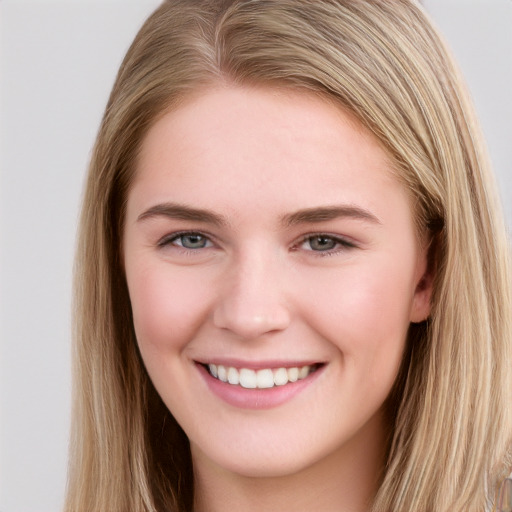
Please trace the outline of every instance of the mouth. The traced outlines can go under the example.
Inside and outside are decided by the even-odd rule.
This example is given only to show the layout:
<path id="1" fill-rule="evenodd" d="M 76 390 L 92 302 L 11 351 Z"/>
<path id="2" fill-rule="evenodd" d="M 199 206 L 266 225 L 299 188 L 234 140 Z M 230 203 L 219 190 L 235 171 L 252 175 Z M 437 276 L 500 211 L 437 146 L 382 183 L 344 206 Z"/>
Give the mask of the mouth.
<path id="1" fill-rule="evenodd" d="M 281 386 L 285 386 L 306 378 L 323 366 L 323 363 L 319 363 L 307 365 L 290 367 L 264 368 L 259 369 L 241 368 L 210 363 L 211 364 L 201 364 L 213 378 L 224 383 L 248 389 L 267 389 Z"/>

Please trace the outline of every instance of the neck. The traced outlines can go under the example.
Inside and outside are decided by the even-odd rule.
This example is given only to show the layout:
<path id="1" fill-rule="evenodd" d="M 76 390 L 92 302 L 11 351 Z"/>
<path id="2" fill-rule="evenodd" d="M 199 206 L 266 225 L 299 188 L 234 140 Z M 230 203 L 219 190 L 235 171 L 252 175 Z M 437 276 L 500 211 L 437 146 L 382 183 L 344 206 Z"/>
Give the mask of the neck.
<path id="1" fill-rule="evenodd" d="M 228 510 L 237 510 L 237 512 L 259 512 L 263 510 L 285 512 L 309 512 L 314 509 L 324 512 L 367 512 L 380 482 L 385 461 L 386 436 L 381 418 L 374 418 L 369 424 L 347 443 L 309 466 L 293 474 L 281 476 L 254 477 L 237 474 L 220 467 L 205 457 L 194 445 L 192 449 L 195 483 L 194 512 L 218 512 Z"/>

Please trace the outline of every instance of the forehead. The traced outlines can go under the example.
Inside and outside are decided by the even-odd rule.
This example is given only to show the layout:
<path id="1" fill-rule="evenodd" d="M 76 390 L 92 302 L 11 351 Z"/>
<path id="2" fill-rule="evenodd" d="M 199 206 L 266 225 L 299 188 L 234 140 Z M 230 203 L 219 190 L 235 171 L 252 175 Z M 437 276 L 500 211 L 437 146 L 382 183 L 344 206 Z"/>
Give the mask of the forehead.
<path id="1" fill-rule="evenodd" d="M 289 209 L 315 207 L 320 203 L 362 202 L 367 209 L 382 193 L 383 187 L 397 190 L 401 188 L 394 175 L 391 159 L 377 139 L 343 108 L 312 93 L 278 89 L 225 86 L 212 89 L 189 98 L 177 108 L 162 115 L 151 128 L 143 141 L 130 194 L 139 204 L 158 201 L 200 201 L 203 207 L 213 208 L 224 205 L 228 208 L 246 210 L 253 203 L 255 208 L 268 209 L 270 205 L 280 205 Z"/>
<path id="2" fill-rule="evenodd" d="M 237 147 L 255 147 L 258 141 L 263 139 L 262 134 L 274 134 L 285 131 L 298 141 L 304 140 L 311 144 L 315 138 L 328 142 L 334 140 L 338 144 L 342 136 L 346 142 L 346 157 L 352 142 L 363 143 L 378 150 L 381 158 L 386 160 L 386 167 L 392 167 L 393 162 L 388 153 L 374 135 L 359 121 L 355 115 L 334 98 L 326 94 L 285 87 L 274 87 L 262 85 L 248 86 L 235 86 L 221 84 L 205 88 L 201 88 L 181 98 L 168 110 L 159 115 L 142 142 L 138 168 L 145 163 L 140 161 L 157 151 L 162 138 L 167 137 L 167 143 L 182 143 L 187 138 L 197 144 L 199 138 L 206 147 L 222 141 L 236 149 L 236 143 L 244 142 Z"/>

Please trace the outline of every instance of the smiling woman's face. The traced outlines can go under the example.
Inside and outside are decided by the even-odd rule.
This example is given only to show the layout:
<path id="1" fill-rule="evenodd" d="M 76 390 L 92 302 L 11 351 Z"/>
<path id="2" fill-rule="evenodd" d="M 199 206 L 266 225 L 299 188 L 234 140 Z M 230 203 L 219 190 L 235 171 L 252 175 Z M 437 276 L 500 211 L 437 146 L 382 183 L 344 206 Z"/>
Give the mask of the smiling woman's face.
<path id="1" fill-rule="evenodd" d="M 427 257 L 416 236 L 409 196 L 393 174 L 386 153 L 370 133 L 340 109 L 307 93 L 263 89 L 218 87 L 188 101 L 177 110 L 167 113 L 152 127 L 142 145 L 135 178 L 128 197 L 123 252 L 136 334 L 144 363 L 158 393 L 190 439 L 195 465 L 210 464 L 243 475 L 273 476 L 294 473 L 332 457 L 369 452 L 382 443 L 384 433 L 383 404 L 395 380 L 403 353 L 409 323 L 424 320 L 429 314 L 430 281 L 424 278 Z"/>

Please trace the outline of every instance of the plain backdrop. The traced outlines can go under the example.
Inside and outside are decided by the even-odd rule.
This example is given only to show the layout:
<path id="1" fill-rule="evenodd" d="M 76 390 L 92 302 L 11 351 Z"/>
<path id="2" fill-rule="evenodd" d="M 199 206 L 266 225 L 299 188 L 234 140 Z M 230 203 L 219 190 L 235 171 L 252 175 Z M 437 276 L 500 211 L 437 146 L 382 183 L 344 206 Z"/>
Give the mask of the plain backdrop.
<path id="1" fill-rule="evenodd" d="M 155 0 L 45 1 L 4 0 L 0 5 L 1 26 L 0 189 L 0 512 L 53 512 L 61 509 L 66 476 L 66 457 L 70 411 L 70 289 L 75 231 L 83 180 L 93 140 L 118 66 L 131 40 L 144 19 L 159 2 Z M 425 4 L 448 40 L 467 78 L 481 119 L 497 174 L 509 224 L 512 227 L 512 0 L 425 0 Z"/>

